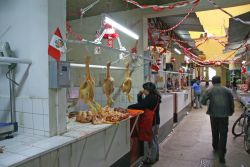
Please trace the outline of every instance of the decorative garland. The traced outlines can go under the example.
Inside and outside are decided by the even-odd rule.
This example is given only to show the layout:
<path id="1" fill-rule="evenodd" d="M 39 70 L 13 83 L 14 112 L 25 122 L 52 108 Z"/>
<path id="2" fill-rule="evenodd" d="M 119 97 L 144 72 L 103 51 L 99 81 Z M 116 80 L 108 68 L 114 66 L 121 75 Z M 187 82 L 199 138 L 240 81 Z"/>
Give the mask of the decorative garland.
<path id="1" fill-rule="evenodd" d="M 80 41 L 83 39 L 84 39 L 82 35 L 72 31 L 72 30 L 71 26 L 69 22 L 66 22 L 66 28 L 67 34 L 71 35 L 76 39 Z"/>
<path id="2" fill-rule="evenodd" d="M 158 29 L 155 30 L 158 31 L 162 33 L 168 32 L 174 30 L 175 29 L 183 23 L 187 18 L 194 10 L 194 9 L 198 4 L 199 0 L 197 1 L 195 2 L 197 3 L 194 3 L 192 8 L 191 9 L 187 14 L 188 15 L 184 15 L 186 16 L 184 17 L 180 20 L 181 21 L 177 23 L 177 24 L 170 28 L 164 30 Z"/>
<path id="3" fill-rule="evenodd" d="M 190 4 L 195 4 L 199 2 L 201 0 L 194 0 L 190 2 L 188 1 L 184 1 L 178 2 L 174 4 L 170 5 L 142 5 L 137 2 L 133 0 L 124 0 L 128 3 L 130 3 L 140 8 L 145 9 L 150 8 L 155 11 L 159 11 L 157 12 L 164 10 L 165 8 L 172 9 L 186 6 Z"/>

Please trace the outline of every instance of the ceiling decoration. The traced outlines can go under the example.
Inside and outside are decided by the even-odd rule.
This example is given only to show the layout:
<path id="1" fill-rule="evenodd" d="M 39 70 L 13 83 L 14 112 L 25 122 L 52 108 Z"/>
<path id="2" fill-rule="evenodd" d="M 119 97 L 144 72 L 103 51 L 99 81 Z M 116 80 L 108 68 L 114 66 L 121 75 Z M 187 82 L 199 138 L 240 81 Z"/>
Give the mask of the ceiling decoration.
<path id="1" fill-rule="evenodd" d="M 150 8 L 154 11 L 159 11 L 159 12 L 165 9 L 165 8 L 170 9 L 172 9 L 186 6 L 191 4 L 193 5 L 197 4 L 200 0 L 186 1 L 175 2 L 175 3 L 167 5 L 161 5 L 155 4 L 153 5 L 141 4 L 136 1 L 132 0 L 125 0 L 125 1 L 134 5 L 140 8 L 145 9 Z"/>
<path id="2" fill-rule="evenodd" d="M 228 42 L 231 43 L 240 42 L 246 39 L 247 36 L 249 38 L 250 29 L 250 25 L 244 24 L 235 20 L 231 18 L 229 20 L 228 38 Z M 241 18 L 243 20 L 249 20 L 250 18 L 250 12 L 249 12 L 242 14 L 236 17 L 238 18 Z M 249 9 L 250 11 L 250 7 L 249 5 Z"/>
<path id="3" fill-rule="evenodd" d="M 233 28 L 234 30 L 232 36 L 235 36 L 239 41 L 241 38 L 241 42 L 246 36 L 246 32 L 247 34 L 250 30 L 250 26 L 236 20 L 232 18 L 227 14 L 218 9 L 212 10 L 207 11 L 197 12 L 196 13 L 201 23 L 202 24 L 207 35 L 206 41 L 202 40 L 196 40 L 196 44 L 197 48 L 203 52 L 206 56 L 206 60 L 216 61 L 217 60 L 232 60 L 238 52 L 239 48 L 234 47 L 234 49 L 232 50 L 224 48 L 231 42 L 227 40 L 230 39 L 229 28 L 231 32 Z M 241 20 L 248 20 L 250 17 L 246 18 L 247 16 L 242 17 L 237 15 L 248 12 L 250 8 L 250 5 L 245 5 L 229 8 L 222 9 L 229 13 L 233 16 L 237 18 L 241 18 Z M 196 32 L 190 31 L 191 38 L 194 39 L 200 38 L 200 32 Z M 240 31 L 240 27 L 236 26 L 236 24 L 240 25 L 246 28 L 243 32 Z M 229 20 L 233 20 L 235 24 L 230 27 L 229 24 Z M 238 33 L 240 37 L 238 39 Z M 240 45 L 237 46 L 240 47 Z"/>
<path id="4" fill-rule="evenodd" d="M 99 15 L 103 13 L 109 13 L 113 12 L 124 11 L 133 9 L 137 8 L 137 7 L 123 0 L 100 0 L 100 2 L 95 5 L 94 8 L 90 9 L 86 12 L 84 13 L 83 17 L 87 17 L 92 16 Z M 66 4 L 67 8 L 67 20 L 71 20 L 80 19 L 81 15 L 81 9 L 83 9 L 87 7 L 96 1 L 97 0 L 67 0 Z M 183 0 L 158 0 L 154 2 L 154 4 L 159 5 L 174 3 L 182 1 Z M 152 3 L 152 1 L 146 0 L 137 0 L 138 3 L 147 5 L 151 5 Z"/>

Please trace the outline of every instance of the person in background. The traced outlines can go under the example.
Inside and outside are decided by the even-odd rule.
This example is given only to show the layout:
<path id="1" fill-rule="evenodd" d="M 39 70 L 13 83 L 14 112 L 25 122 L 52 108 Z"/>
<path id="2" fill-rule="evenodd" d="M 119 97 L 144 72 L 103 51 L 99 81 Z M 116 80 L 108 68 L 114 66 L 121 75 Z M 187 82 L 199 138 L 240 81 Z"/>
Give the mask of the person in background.
<path id="1" fill-rule="evenodd" d="M 206 81 L 205 83 L 205 87 L 206 89 L 209 88 L 209 81 Z"/>
<path id="2" fill-rule="evenodd" d="M 166 82 L 167 86 L 166 84 L 168 90 L 173 88 L 171 87 L 173 86 L 172 83 L 170 76 L 167 80 L 167 84 Z"/>
<path id="3" fill-rule="evenodd" d="M 186 80 L 186 85 L 189 86 L 190 84 L 189 77 L 187 75 Z"/>
<path id="4" fill-rule="evenodd" d="M 201 104 L 200 103 L 201 90 L 200 81 L 198 80 L 192 85 L 192 89 L 194 90 L 195 103 L 195 105 L 196 103 L 195 108 L 202 108 Z"/>
<path id="5" fill-rule="evenodd" d="M 228 126 L 229 116 L 231 116 L 234 112 L 234 103 L 233 96 L 230 90 L 220 85 L 221 81 L 220 77 L 215 75 L 212 79 L 213 87 L 209 89 L 209 90 L 205 92 L 201 99 L 201 104 L 206 105 L 208 100 L 209 101 L 209 105 L 208 107 L 207 114 L 210 115 L 210 119 L 212 134 L 212 145 L 215 152 L 218 151 L 219 155 L 219 161 L 224 164 L 225 162 L 226 147 L 227 139 Z"/>
<path id="6" fill-rule="evenodd" d="M 152 122 L 148 122 L 147 124 L 151 127 L 152 131 L 152 140 L 147 142 L 148 146 L 148 150 L 146 156 L 143 161 L 144 164 L 152 164 L 159 160 L 159 149 L 158 136 L 158 132 L 160 121 L 160 116 L 159 112 L 161 100 L 161 96 L 156 87 L 152 82 L 148 82 L 143 84 L 143 90 L 138 93 L 137 98 L 138 102 L 129 106 L 128 105 L 128 109 L 137 109 L 144 110 L 144 111 L 148 109 L 151 110 L 148 112 L 154 112 L 154 117 Z"/>
<path id="7" fill-rule="evenodd" d="M 232 92 L 234 97 L 236 98 L 237 96 L 237 86 L 236 79 L 237 81 L 236 77 L 233 78 L 232 87 Z"/>

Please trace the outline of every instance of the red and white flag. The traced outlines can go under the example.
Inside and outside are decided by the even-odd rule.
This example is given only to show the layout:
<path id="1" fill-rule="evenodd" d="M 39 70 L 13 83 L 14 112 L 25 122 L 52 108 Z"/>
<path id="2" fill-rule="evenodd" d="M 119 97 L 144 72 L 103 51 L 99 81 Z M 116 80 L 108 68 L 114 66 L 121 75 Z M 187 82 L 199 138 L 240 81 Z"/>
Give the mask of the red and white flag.
<path id="1" fill-rule="evenodd" d="M 66 47 L 64 42 L 60 31 L 59 28 L 57 28 L 52 37 L 48 48 L 48 54 L 55 59 L 57 60 L 55 61 L 60 61 L 61 53 L 64 53 L 66 51 Z"/>

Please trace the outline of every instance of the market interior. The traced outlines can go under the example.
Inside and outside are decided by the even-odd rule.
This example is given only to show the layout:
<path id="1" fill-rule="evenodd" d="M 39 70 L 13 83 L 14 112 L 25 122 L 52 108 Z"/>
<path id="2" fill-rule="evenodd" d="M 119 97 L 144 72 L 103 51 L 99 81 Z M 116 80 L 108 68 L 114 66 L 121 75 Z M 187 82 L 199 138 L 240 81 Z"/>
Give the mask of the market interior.
<path id="1" fill-rule="evenodd" d="M 210 150 L 211 134 L 203 131 L 210 131 L 205 105 L 202 109 L 194 109 L 194 91 L 191 85 L 198 79 L 204 88 L 206 83 L 212 88 L 211 78 L 216 75 L 221 76 L 221 84 L 232 90 L 234 97 L 236 112 L 230 120 L 229 127 L 229 155 L 225 165 L 232 166 L 249 166 L 249 154 L 245 151 L 243 135 L 235 139 L 231 132 L 232 126 L 243 110 L 249 108 L 250 72 L 249 46 L 250 40 L 250 0 L 208 0 L 204 1 L 198 0 L 160 0 L 156 2 L 144 0 L 89 0 L 85 1 L 75 0 L 63 0 L 59 2 L 55 0 L 42 0 L 38 2 L 32 2 L 28 0 L 21 2 L 15 1 L 9 2 L 0 1 L 0 21 L 6 24 L 0 24 L 0 142 L 0 166 L 18 166 L 22 167 L 41 166 L 58 166 L 129 167 L 139 167 L 148 149 L 138 137 L 139 129 L 139 123 L 145 111 L 126 109 L 132 104 L 137 103 L 137 95 L 142 89 L 142 84 L 149 81 L 155 84 L 162 97 L 159 110 L 160 120 L 158 137 L 160 144 L 160 160 L 151 166 L 202 166 L 205 161 L 213 167 L 221 165 L 212 153 L 204 154 L 204 150 Z M 197 140 L 197 144 L 209 144 L 197 151 L 191 141 L 195 135 L 201 137 Z M 196 159 L 190 158 L 186 152 L 194 152 Z M 235 79 L 237 86 L 237 92 L 232 89 L 232 84 Z M 187 143 L 181 140 L 187 134 Z M 240 144 L 240 149 L 236 148 L 236 144 Z M 168 154 L 168 148 L 172 155 Z M 181 145 L 187 148 L 178 147 Z M 178 138 L 178 142 L 173 141 Z"/>

